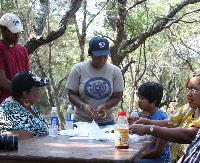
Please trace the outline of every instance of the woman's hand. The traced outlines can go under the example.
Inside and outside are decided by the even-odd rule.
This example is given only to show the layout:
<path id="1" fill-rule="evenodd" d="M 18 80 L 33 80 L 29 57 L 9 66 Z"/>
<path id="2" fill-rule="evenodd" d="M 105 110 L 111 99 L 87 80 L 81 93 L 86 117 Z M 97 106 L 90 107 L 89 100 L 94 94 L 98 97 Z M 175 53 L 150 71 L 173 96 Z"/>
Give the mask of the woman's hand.
<path id="1" fill-rule="evenodd" d="M 95 116 L 98 117 L 106 118 L 107 116 L 106 108 L 105 104 L 101 104 L 97 109 L 95 112 Z"/>
<path id="2" fill-rule="evenodd" d="M 132 124 L 129 128 L 130 133 L 133 134 L 137 134 L 141 136 L 146 135 L 144 134 L 148 134 L 148 130 L 150 129 L 150 125 L 136 124 Z"/>
<path id="3" fill-rule="evenodd" d="M 5 132 L 0 135 L 13 134 L 17 134 L 18 135 L 18 139 L 21 140 L 23 140 L 28 139 L 33 137 L 32 133 L 28 131 L 24 130 L 12 130 Z"/>
<path id="4" fill-rule="evenodd" d="M 131 116 L 130 116 L 127 118 L 128 120 L 129 125 L 133 124 L 135 121 L 139 120 L 139 117 Z"/>
<path id="5" fill-rule="evenodd" d="M 83 104 L 83 108 L 82 109 L 89 115 L 94 117 L 96 115 L 95 111 L 93 107 L 87 104 Z"/>

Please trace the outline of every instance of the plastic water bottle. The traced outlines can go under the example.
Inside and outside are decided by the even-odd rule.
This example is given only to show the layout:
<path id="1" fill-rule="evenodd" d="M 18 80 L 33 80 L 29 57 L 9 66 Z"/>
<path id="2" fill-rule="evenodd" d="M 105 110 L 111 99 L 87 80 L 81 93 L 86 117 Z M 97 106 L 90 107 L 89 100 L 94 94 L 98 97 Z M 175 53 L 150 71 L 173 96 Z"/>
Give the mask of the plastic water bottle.
<path id="1" fill-rule="evenodd" d="M 73 128 L 73 124 L 74 120 L 73 122 L 74 116 L 74 111 L 72 110 L 72 106 L 70 105 L 68 105 L 68 107 L 66 115 L 66 125 L 65 129 L 68 130 L 72 130 Z"/>
<path id="2" fill-rule="evenodd" d="M 128 149 L 129 147 L 129 130 L 128 121 L 126 116 L 126 112 L 118 112 L 118 116 L 117 121 L 115 127 L 115 148 L 118 149 Z"/>
<path id="3" fill-rule="evenodd" d="M 58 136 L 58 123 L 59 125 L 58 120 L 58 115 L 56 109 L 56 107 L 52 107 L 52 110 L 49 117 L 49 136 L 53 136 L 54 137 Z"/>
<path id="4" fill-rule="evenodd" d="M 139 116 L 138 112 L 136 108 L 132 108 L 131 116 L 139 117 Z"/>

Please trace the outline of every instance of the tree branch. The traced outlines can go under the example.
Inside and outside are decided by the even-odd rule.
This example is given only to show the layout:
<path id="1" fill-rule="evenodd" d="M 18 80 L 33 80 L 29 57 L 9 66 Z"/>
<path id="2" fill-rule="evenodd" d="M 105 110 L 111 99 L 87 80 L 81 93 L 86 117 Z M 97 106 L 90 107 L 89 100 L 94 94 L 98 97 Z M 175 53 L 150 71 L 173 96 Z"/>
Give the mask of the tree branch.
<path id="1" fill-rule="evenodd" d="M 74 0 L 71 6 L 69 11 L 67 11 L 61 20 L 58 27 L 58 30 L 57 30 L 50 32 L 50 34 L 45 37 L 46 38 L 40 37 L 41 38 L 34 37 L 25 44 L 25 46 L 27 49 L 29 54 L 33 53 L 39 46 L 40 48 L 40 46 L 55 40 L 64 34 L 66 29 L 67 24 L 71 21 L 70 20 L 76 12 L 77 12 L 81 5 L 82 0 L 76 0 L 75 2 Z"/>
<path id="2" fill-rule="evenodd" d="M 125 56 L 126 56 L 130 53 L 134 51 L 148 38 L 158 33 L 164 29 L 165 29 L 170 20 L 172 20 L 176 14 L 180 11 L 186 6 L 190 4 L 194 4 L 200 2 L 200 0 L 186 0 L 179 4 L 171 10 L 167 16 L 161 20 L 160 21 L 155 27 L 151 27 L 149 30 L 130 40 L 128 40 L 121 45 L 121 47 L 120 51 L 123 51 L 123 55 L 121 55 L 119 63 L 120 62 L 121 62 Z M 168 27 L 170 27 L 169 25 Z"/>

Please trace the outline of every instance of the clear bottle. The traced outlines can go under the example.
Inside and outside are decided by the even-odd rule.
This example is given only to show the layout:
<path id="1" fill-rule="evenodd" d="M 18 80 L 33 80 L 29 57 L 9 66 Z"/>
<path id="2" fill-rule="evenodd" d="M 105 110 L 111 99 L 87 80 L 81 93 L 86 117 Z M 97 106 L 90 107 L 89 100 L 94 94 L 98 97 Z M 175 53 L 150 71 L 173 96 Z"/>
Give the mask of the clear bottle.
<path id="1" fill-rule="evenodd" d="M 68 107 L 66 115 L 66 124 L 65 129 L 68 130 L 72 130 L 73 128 L 73 124 L 74 120 L 73 122 L 74 118 L 74 111 L 72 110 L 72 106 L 70 105 L 68 105 Z"/>
<path id="2" fill-rule="evenodd" d="M 118 112 L 118 116 L 117 121 L 115 127 L 115 148 L 118 149 L 128 149 L 129 147 L 129 128 L 128 121 L 126 116 L 126 112 Z"/>
<path id="3" fill-rule="evenodd" d="M 58 123 L 59 125 L 57 110 L 56 112 L 56 107 L 52 107 L 52 110 L 49 117 L 49 136 L 53 136 L 54 137 L 58 136 Z"/>
<path id="4" fill-rule="evenodd" d="M 139 117 L 138 111 L 137 108 L 132 108 L 131 116 Z"/>

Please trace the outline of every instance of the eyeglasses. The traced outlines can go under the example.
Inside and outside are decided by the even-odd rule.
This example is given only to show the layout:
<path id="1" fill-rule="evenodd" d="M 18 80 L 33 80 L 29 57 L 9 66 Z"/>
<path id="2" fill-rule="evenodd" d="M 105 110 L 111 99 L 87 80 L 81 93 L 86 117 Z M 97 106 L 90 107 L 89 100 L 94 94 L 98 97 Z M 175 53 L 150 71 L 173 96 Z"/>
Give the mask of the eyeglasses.
<path id="1" fill-rule="evenodd" d="M 195 93 L 199 91 L 200 90 L 192 89 L 194 88 L 190 89 L 192 88 L 187 88 L 184 90 L 188 93 Z"/>

